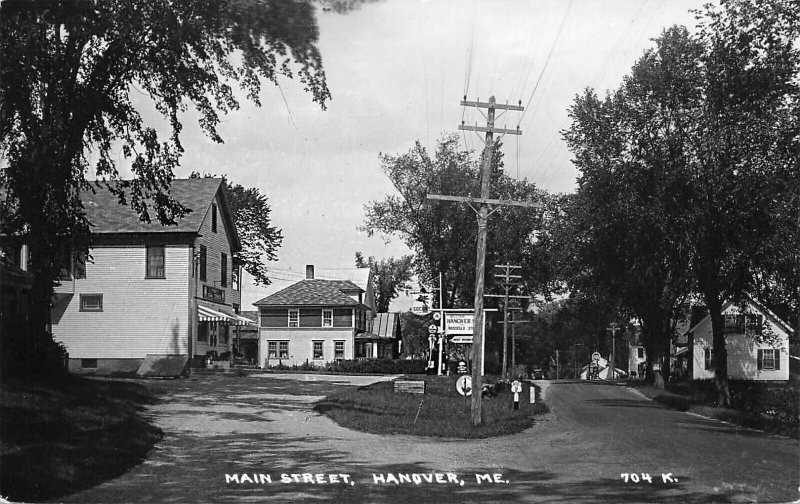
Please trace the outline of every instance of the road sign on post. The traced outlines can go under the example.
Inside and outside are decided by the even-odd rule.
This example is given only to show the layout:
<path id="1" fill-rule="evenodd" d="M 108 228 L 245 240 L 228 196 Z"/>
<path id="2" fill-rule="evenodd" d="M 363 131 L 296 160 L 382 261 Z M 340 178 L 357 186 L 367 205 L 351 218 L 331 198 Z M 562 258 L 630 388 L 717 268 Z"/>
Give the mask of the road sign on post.
<path id="1" fill-rule="evenodd" d="M 514 380 L 511 385 L 511 391 L 513 392 L 514 402 L 514 410 L 519 410 L 519 404 L 520 394 L 522 391 L 522 385 L 520 381 Z"/>

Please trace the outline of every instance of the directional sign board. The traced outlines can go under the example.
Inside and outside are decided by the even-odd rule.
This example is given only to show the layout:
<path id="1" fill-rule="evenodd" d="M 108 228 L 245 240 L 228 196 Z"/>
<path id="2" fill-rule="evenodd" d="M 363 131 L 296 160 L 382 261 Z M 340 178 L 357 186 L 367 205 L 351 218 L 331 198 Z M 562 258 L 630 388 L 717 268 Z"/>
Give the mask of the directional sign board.
<path id="1" fill-rule="evenodd" d="M 473 325 L 474 315 L 471 313 L 463 314 L 449 313 L 445 313 L 445 329 L 448 335 L 472 335 L 474 331 Z"/>
<path id="2" fill-rule="evenodd" d="M 473 343 L 473 336 L 471 335 L 458 335 L 453 337 L 450 341 L 452 343 L 470 344 Z"/>

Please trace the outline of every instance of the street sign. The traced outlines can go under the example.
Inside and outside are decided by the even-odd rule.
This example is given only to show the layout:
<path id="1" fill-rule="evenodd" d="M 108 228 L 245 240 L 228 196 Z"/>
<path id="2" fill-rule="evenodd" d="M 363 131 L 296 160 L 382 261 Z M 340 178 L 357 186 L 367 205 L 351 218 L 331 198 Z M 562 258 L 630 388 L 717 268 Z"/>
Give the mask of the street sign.
<path id="1" fill-rule="evenodd" d="M 433 319 L 437 321 L 441 320 L 441 313 L 437 311 L 433 313 Z"/>
<path id="2" fill-rule="evenodd" d="M 514 380 L 511 385 L 511 391 L 515 393 L 519 393 L 522 392 L 522 385 L 520 381 Z"/>
<path id="3" fill-rule="evenodd" d="M 472 335 L 474 331 L 473 325 L 474 314 L 470 313 L 465 314 L 445 313 L 445 329 L 448 335 Z"/>
<path id="4" fill-rule="evenodd" d="M 454 336 L 450 341 L 451 343 L 466 344 L 472 344 L 473 342 L 473 337 L 472 335 L 466 336 L 468 335 L 457 335 L 459 336 Z"/>
<path id="5" fill-rule="evenodd" d="M 430 324 L 432 325 L 429 325 L 428 330 L 430 334 L 436 334 L 438 330 L 438 326 L 434 324 Z"/>
<path id="6" fill-rule="evenodd" d="M 601 354 L 598 352 L 594 352 L 591 357 L 593 361 L 599 361 L 601 357 Z"/>
<path id="7" fill-rule="evenodd" d="M 468 396 L 472 394 L 472 377 L 469 375 L 460 376 L 456 382 L 456 389 L 460 395 L 464 396 L 464 394 Z"/>

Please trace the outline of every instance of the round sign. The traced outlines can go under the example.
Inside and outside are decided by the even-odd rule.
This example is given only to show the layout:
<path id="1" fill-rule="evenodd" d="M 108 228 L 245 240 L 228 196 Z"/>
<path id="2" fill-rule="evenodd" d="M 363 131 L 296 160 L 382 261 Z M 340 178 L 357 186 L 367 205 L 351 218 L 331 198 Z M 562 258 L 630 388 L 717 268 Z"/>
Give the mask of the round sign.
<path id="1" fill-rule="evenodd" d="M 594 352 L 592 355 L 592 360 L 595 361 L 599 361 L 601 357 L 601 354 L 598 352 Z"/>
<path id="2" fill-rule="evenodd" d="M 433 319 L 437 321 L 439 321 L 441 318 L 441 313 L 437 311 L 433 313 Z"/>
<path id="3" fill-rule="evenodd" d="M 467 395 L 467 396 L 472 394 L 472 377 L 468 375 L 462 375 L 456 382 L 456 389 L 461 396 Z"/>
<path id="4" fill-rule="evenodd" d="M 430 334 L 435 334 L 438 330 L 438 326 L 434 324 L 430 324 L 428 328 Z"/>
<path id="5" fill-rule="evenodd" d="M 522 383 L 516 380 L 512 382 L 511 387 L 511 391 L 515 393 L 519 393 L 522 392 Z"/>

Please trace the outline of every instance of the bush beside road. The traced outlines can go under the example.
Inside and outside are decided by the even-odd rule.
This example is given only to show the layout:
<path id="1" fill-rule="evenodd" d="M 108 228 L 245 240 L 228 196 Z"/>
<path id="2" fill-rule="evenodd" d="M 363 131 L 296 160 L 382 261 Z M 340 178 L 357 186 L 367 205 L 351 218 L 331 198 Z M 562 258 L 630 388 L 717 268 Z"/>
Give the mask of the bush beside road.
<path id="1" fill-rule="evenodd" d="M 639 385 L 635 388 L 647 397 L 678 411 L 687 411 L 704 416 L 771 433 L 800 439 L 800 396 L 797 389 L 788 384 L 756 383 L 749 381 L 731 380 L 730 385 L 732 408 L 720 408 L 716 406 L 716 393 L 713 383 L 704 381 L 674 383 L 666 384 L 666 390 L 647 385 Z"/>

